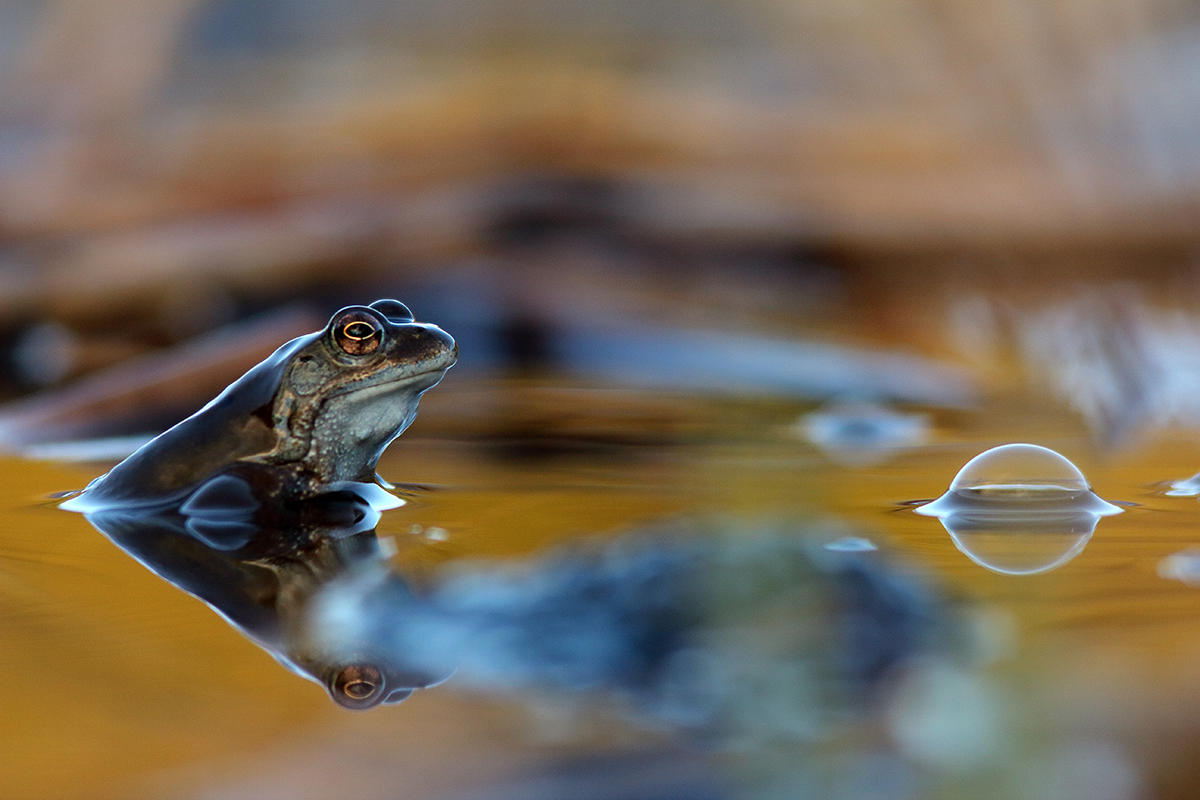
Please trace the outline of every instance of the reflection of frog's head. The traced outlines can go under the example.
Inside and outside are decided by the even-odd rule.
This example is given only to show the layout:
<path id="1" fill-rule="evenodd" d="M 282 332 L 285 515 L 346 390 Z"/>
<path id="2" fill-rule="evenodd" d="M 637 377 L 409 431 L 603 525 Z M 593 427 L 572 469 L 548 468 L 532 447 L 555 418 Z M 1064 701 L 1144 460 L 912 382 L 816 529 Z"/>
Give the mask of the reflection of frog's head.
<path id="1" fill-rule="evenodd" d="M 416 323 L 405 305 L 393 300 L 380 300 L 368 306 L 348 306 L 335 314 L 326 329 L 293 354 L 284 369 L 272 408 L 273 423 L 282 440 L 264 460 L 274 463 L 301 461 L 323 481 L 370 480 L 381 451 L 413 421 L 420 396 L 439 381 L 446 370 L 456 362 L 457 348 L 452 338 L 435 325 Z"/>
<path id="2" fill-rule="evenodd" d="M 317 598 L 328 590 L 330 584 L 324 582 L 311 588 L 312 594 L 295 602 L 280 601 L 275 607 L 280 614 L 280 640 L 275 648 L 259 640 L 288 669 L 321 685 L 338 705 L 349 710 L 368 710 L 383 704 L 398 704 L 418 690 L 441 683 L 452 673 L 453 669 L 423 670 L 410 664 L 412 659 L 390 655 L 370 641 L 348 641 L 324 627 L 330 623 Z M 411 595 L 403 579 L 383 564 L 365 562 L 347 566 L 349 574 L 366 567 L 367 571 L 387 574 L 385 580 L 410 599 L 404 605 L 393 609 L 396 623 L 401 624 L 407 615 L 423 615 L 422 604 Z M 322 580 L 335 582 L 346 577 L 345 571 L 341 576 L 327 575 Z"/>
<path id="3" fill-rule="evenodd" d="M 382 671 L 374 664 L 350 664 L 335 671 L 327 687 L 334 700 L 344 707 L 359 710 L 375 706 L 385 697 L 386 683 Z"/>
<path id="4" fill-rule="evenodd" d="M 389 674 L 387 670 L 376 664 L 363 662 L 347 664 L 330 671 L 326 681 L 326 687 L 331 697 L 342 707 L 352 710 L 367 710 L 381 704 L 394 704 L 402 701 L 411 695 L 416 688 L 423 688 L 438 681 L 429 678 L 405 679 L 400 676 Z"/>

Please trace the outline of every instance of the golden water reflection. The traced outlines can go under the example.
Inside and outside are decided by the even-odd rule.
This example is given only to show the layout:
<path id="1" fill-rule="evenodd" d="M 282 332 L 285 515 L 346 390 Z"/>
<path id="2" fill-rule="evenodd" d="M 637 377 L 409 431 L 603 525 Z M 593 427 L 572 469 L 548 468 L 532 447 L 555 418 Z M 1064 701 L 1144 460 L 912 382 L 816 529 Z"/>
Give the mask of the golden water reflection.
<path id="1" fill-rule="evenodd" d="M 682 515 L 767 515 L 814 518 L 879 545 L 931 573 L 953 593 L 981 611 L 981 635 L 991 649 L 982 684 L 933 668 L 938 690 L 1004 733 L 977 769 L 951 769 L 955 760 L 932 743 L 930 797 L 1042 797 L 1080 770 L 1163 797 L 1194 785 L 1184 758 L 1200 730 L 1200 596 L 1192 585 L 1160 576 L 1159 561 L 1200 542 L 1200 502 L 1166 495 L 1155 484 L 1196 472 L 1200 448 L 1183 436 L 1163 436 L 1122 455 L 1099 455 L 1070 417 L 971 413 L 937 419 L 932 443 L 899 453 L 886 463 L 866 468 L 839 467 L 794 431 L 804 404 L 673 399 L 678 435 L 654 448 L 625 442 L 598 455 L 569 448 L 513 449 L 482 445 L 477 435 L 456 436 L 437 408 L 455 402 L 455 384 L 449 380 L 424 410 L 414 432 L 393 445 L 379 469 L 390 480 L 423 484 L 408 506 L 384 514 L 378 533 L 396 538 L 398 565 L 415 576 L 465 556 L 523 556 L 579 535 L 611 535 Z M 457 691 L 453 682 L 414 695 L 401 706 L 353 716 L 336 708 L 318 688 L 287 673 L 203 605 L 161 581 L 101 537 L 78 515 L 60 513 L 43 499 L 52 491 L 80 487 L 101 470 L 0 460 L 4 512 L 0 548 L 0 657 L 5 705 L 0 766 L 5 796 L 38 798 L 252 796 L 322 797 L 335 787 L 363 796 L 435 797 L 515 780 L 566 758 L 598 753 L 660 753 L 683 772 L 712 769 L 655 732 L 638 729 L 597 708 L 564 707 L 551 699 L 501 700 Z M 1102 497 L 1139 505 L 1105 521 L 1074 560 L 1051 573 L 1013 577 L 983 570 L 961 554 L 937 520 L 918 517 L 900 503 L 937 496 L 964 461 L 992 444 L 1016 440 L 1041 442 L 1072 458 Z M 605 392 L 576 396 L 580 416 L 603 409 Z M 934 715 L 921 730 L 938 732 L 945 718 Z M 1118 775 L 1087 764 L 1116 764 Z M 1056 776 L 1034 786 L 1031 773 Z"/>

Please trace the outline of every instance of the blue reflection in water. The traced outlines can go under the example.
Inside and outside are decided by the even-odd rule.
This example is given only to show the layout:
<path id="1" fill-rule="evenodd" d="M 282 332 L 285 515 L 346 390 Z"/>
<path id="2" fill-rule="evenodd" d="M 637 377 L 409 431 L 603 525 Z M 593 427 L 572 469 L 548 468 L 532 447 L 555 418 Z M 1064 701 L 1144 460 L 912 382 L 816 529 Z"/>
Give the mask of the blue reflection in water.
<path id="1" fill-rule="evenodd" d="M 1101 517 L 1120 513 L 1123 509 L 1096 496 L 1079 468 L 1054 450 L 1031 444 L 1008 444 L 989 449 L 970 460 L 953 479 L 948 491 L 936 500 L 915 509 L 916 513 L 938 517 L 958 548 L 974 562 L 994 572 L 1016 575 L 1035 574 L 1057 569 L 1083 551 Z"/>
<path id="2" fill-rule="evenodd" d="M 819 707 L 837 696 L 843 711 L 859 704 L 901 663 L 936 643 L 949 610 L 912 575 L 890 571 L 878 553 L 829 551 L 786 527 L 761 527 L 743 521 L 723 531 L 701 523 L 607 542 L 580 545 L 528 563 L 464 563 L 449 569 L 416 598 L 391 569 L 358 570 L 331 583 L 315 605 L 315 626 L 335 649 L 350 640 L 368 641 L 408 671 L 441 673 L 455 669 L 455 683 L 500 691 L 532 688 L 614 692 L 634 705 L 636 713 L 687 727 L 720 728 L 737 717 L 749 686 L 779 680 L 781 691 L 793 679 L 808 687 L 791 723 L 807 731 L 834 708 Z"/>
<path id="3" fill-rule="evenodd" d="M 854 536 L 846 536 L 824 544 L 825 549 L 840 552 L 866 552 L 878 550 L 877 546 L 867 538 Z"/>
<path id="4" fill-rule="evenodd" d="M 928 414 L 905 414 L 876 403 L 861 401 L 842 401 L 805 415 L 797 424 L 798 431 L 837 463 L 852 467 L 874 466 L 883 463 L 905 449 L 922 444 L 928 439 L 930 431 Z"/>
<path id="5" fill-rule="evenodd" d="M 114 508 L 86 514 L 92 525 L 157 575 L 206 603 L 288 669 L 319 684 L 344 708 L 362 710 L 406 699 L 414 691 L 451 678 L 454 685 L 497 694 L 528 693 L 604 701 L 627 719 L 747 753 L 782 747 L 792 754 L 783 761 L 749 758 L 745 779 L 789 787 L 777 797 L 840 797 L 839 780 L 855 786 L 854 775 L 816 777 L 811 771 L 834 741 L 852 774 L 866 754 L 844 737 L 862 722 L 884 722 L 894 690 L 939 663 L 964 672 L 972 657 L 972 636 L 959 609 L 916 575 L 889 562 L 866 539 L 842 535 L 829 550 L 819 524 L 768 524 L 739 518 L 683 522 L 614 539 L 585 541 L 535 559 L 457 562 L 414 584 L 391 563 L 392 550 L 373 531 L 379 516 L 375 487 L 345 487 L 312 499 L 282 502 L 270 494 L 251 494 L 262 483 L 248 479 L 236 490 L 157 509 Z M 882 756 L 894 771 L 889 797 L 911 781 L 915 765 L 896 750 Z"/>

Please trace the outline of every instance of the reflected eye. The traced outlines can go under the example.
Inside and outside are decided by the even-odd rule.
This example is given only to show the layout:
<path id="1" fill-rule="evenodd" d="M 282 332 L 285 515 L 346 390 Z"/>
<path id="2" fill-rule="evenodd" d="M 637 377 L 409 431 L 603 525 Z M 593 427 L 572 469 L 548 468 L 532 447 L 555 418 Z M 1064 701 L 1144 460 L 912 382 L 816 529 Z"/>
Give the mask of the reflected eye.
<path id="1" fill-rule="evenodd" d="M 377 319 L 365 312 L 350 312 L 338 319 L 333 326 L 333 333 L 336 344 L 344 352 L 351 355 L 366 355 L 374 352 L 379 348 L 382 338 L 382 330 Z"/>
<path id="2" fill-rule="evenodd" d="M 384 681 L 381 671 L 375 666 L 368 664 L 354 664 L 342 668 L 335 676 L 331 686 L 331 693 L 334 700 L 344 707 L 351 709 L 365 709 L 377 705 L 383 697 Z"/>

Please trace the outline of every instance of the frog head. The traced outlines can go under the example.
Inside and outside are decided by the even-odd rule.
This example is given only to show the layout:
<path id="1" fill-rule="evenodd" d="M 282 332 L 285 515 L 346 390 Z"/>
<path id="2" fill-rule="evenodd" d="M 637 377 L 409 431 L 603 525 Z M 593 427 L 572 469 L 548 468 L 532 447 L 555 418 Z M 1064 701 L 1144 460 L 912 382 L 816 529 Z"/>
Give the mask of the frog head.
<path id="1" fill-rule="evenodd" d="M 345 307 L 333 316 L 325 329 L 293 354 L 286 364 L 272 406 L 272 425 L 279 437 L 277 446 L 257 460 L 273 464 L 299 463 L 321 484 L 347 480 L 367 481 L 373 478 L 376 464 L 384 449 L 413 422 L 421 395 L 439 382 L 446 370 L 456 362 L 457 346 L 451 337 L 435 325 L 415 322 L 407 307 L 394 300 L 380 300 L 370 305 Z"/>

